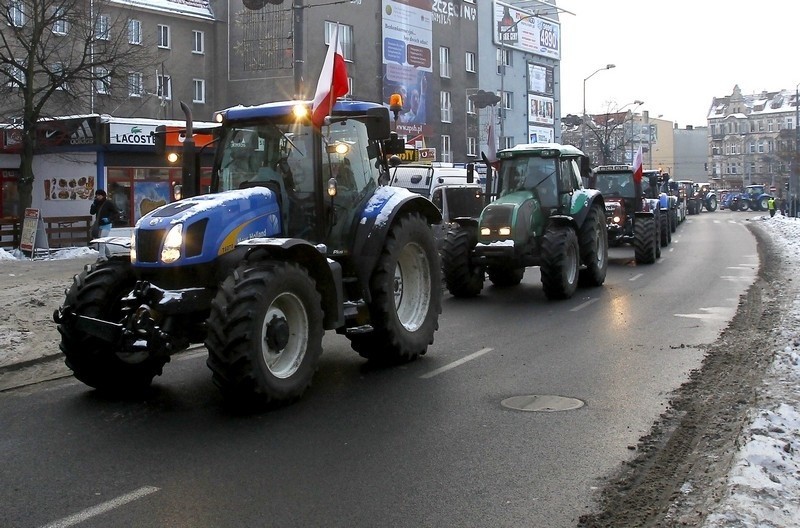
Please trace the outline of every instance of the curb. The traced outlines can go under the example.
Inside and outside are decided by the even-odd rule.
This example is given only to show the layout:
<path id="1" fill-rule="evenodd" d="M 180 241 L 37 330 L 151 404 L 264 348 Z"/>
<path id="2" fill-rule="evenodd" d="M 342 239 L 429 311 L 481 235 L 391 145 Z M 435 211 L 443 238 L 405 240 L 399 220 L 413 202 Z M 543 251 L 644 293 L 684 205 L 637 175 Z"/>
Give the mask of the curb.
<path id="1" fill-rule="evenodd" d="M 0 374 L 17 371 L 33 366 L 51 361 L 58 358 L 63 358 L 63 354 L 59 352 L 57 353 L 51 354 L 32 359 L 22 361 L 6 365 L 0 366 Z"/>

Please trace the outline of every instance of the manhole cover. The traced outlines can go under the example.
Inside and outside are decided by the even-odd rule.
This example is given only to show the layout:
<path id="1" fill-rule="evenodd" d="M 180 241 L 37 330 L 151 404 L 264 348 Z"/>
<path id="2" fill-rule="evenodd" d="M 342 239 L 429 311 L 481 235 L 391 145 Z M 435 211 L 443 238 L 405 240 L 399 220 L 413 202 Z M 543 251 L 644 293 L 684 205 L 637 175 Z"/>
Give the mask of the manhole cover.
<path id="1" fill-rule="evenodd" d="M 506 399 L 500 403 L 505 407 L 516 410 L 525 411 L 552 412 L 578 409 L 584 405 L 583 401 L 573 398 L 551 395 L 527 395 L 511 397 Z"/>

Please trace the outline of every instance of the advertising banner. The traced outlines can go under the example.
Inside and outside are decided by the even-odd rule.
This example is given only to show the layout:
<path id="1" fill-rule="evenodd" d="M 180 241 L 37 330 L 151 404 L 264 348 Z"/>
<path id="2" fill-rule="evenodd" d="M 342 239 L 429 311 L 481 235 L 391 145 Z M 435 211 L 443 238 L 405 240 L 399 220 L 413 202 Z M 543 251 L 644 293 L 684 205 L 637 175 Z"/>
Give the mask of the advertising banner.
<path id="1" fill-rule="evenodd" d="M 552 67 L 550 67 L 533 63 L 528 63 L 528 91 L 550 96 L 554 96 L 554 71 Z"/>
<path id="2" fill-rule="evenodd" d="M 494 40 L 495 44 L 520 50 L 529 53 L 560 60 L 560 26 L 557 22 L 540 17 L 532 16 L 530 12 L 521 11 L 508 4 L 500 2 L 494 2 Z"/>
<path id="3" fill-rule="evenodd" d="M 551 97 L 540 96 L 532 94 L 528 94 L 529 110 L 528 122 L 537 123 L 550 125 L 554 125 L 555 120 L 554 115 L 554 99 Z"/>
<path id="4" fill-rule="evenodd" d="M 554 142 L 554 129 L 545 127 L 533 126 L 529 125 L 528 129 L 529 143 L 550 143 Z"/>

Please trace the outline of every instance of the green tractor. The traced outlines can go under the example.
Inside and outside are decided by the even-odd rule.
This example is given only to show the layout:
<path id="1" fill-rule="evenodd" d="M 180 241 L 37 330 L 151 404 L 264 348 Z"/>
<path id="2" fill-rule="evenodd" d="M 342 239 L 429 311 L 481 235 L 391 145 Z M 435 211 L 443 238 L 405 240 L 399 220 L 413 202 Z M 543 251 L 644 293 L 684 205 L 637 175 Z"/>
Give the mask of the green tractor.
<path id="1" fill-rule="evenodd" d="M 482 291 L 486 274 L 497 287 L 515 286 L 521 282 L 526 267 L 539 265 L 544 293 L 548 299 L 568 299 L 574 294 L 578 285 L 589 287 L 600 286 L 605 280 L 608 262 L 608 243 L 603 196 L 597 191 L 585 188 L 583 181 L 590 173 L 589 158 L 572 145 L 550 144 L 523 144 L 498 152 L 497 183 L 487 179 L 486 205 L 478 218 L 456 218 L 457 226 L 448 232 L 442 247 L 442 265 L 447 289 L 454 297 L 475 297 Z M 490 190 L 497 188 L 496 197 Z"/>

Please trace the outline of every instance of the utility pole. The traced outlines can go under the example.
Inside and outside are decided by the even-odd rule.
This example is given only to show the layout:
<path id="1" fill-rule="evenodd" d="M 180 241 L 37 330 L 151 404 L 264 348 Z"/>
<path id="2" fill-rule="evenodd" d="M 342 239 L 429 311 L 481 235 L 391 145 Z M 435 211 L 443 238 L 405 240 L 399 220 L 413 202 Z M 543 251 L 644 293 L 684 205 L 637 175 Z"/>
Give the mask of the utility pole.
<path id="1" fill-rule="evenodd" d="M 303 55 L 304 51 L 303 29 L 304 23 L 304 9 L 303 0 L 294 0 L 292 12 L 293 20 L 293 42 L 294 68 L 293 66 L 294 82 L 295 100 L 301 100 L 306 98 L 303 85 L 304 63 Z M 331 43 L 335 46 L 336 43 Z"/>

